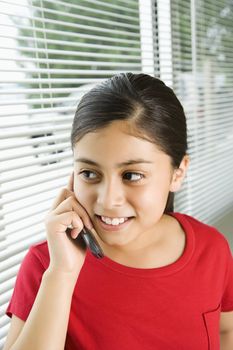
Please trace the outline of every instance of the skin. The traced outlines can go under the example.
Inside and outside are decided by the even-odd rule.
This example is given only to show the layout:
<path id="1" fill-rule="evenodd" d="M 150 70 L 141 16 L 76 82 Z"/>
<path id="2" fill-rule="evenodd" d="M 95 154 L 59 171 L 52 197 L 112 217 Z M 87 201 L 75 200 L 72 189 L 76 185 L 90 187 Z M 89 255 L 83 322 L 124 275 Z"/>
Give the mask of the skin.
<path id="1" fill-rule="evenodd" d="M 188 155 L 184 157 L 178 169 L 172 169 L 169 157 L 158 149 L 154 144 L 131 135 L 127 134 L 123 124 L 119 122 L 113 122 L 110 126 L 95 133 L 90 133 L 84 136 L 76 145 L 74 152 L 74 159 L 84 157 L 99 163 L 99 167 L 81 162 L 74 162 L 74 173 L 71 177 L 68 187 L 60 192 L 45 220 L 51 264 L 45 273 L 37 296 L 29 317 L 26 322 L 13 315 L 4 350 L 42 350 L 60 350 L 64 349 L 64 345 L 73 290 L 85 258 L 85 251 L 74 243 L 65 233 L 68 226 L 72 225 L 71 237 L 77 237 L 83 226 L 89 227 L 107 256 L 125 265 L 145 268 L 163 266 L 175 261 L 182 253 L 185 244 L 183 232 L 178 222 L 170 216 L 163 213 L 169 191 L 178 191 L 186 174 L 189 162 Z M 113 217 L 135 216 L 126 229 L 114 233 L 106 231 L 100 227 L 95 214 Z M 233 312 L 221 313 L 220 328 L 221 350 L 229 350 L 233 348 Z M 139 157 L 150 161 L 150 164 L 138 164 L 116 167 L 118 163 Z M 132 181 L 141 177 L 135 174 L 127 174 L 130 172 L 144 174 L 145 178 L 139 181 Z M 85 170 L 91 171 L 87 177 L 80 173 Z M 91 176 L 94 180 L 87 180 Z M 56 323 L 53 316 L 56 315 Z"/>

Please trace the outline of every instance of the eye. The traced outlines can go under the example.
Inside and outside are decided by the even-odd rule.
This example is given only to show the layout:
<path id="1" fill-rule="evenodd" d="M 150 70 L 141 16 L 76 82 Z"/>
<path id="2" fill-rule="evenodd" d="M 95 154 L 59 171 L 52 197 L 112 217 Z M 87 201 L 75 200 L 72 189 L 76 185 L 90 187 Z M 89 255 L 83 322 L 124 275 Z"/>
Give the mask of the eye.
<path id="1" fill-rule="evenodd" d="M 95 180 L 97 176 L 97 174 L 92 171 L 86 170 L 81 171 L 79 174 L 79 175 L 83 175 L 81 176 L 88 180 Z"/>
<path id="2" fill-rule="evenodd" d="M 125 177 L 127 181 L 131 181 L 134 182 L 139 181 L 146 176 L 142 175 L 144 174 L 133 172 L 128 172 L 124 174 L 124 179 Z"/>

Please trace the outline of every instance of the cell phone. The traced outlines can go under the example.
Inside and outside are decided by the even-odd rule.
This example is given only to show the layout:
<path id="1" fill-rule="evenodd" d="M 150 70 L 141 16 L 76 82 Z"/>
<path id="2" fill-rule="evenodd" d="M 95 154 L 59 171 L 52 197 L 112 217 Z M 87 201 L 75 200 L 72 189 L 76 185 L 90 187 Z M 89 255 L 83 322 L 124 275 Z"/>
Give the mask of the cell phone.
<path id="1" fill-rule="evenodd" d="M 103 251 L 99 245 L 97 241 L 91 231 L 84 227 L 82 231 L 81 231 L 79 235 L 82 236 L 83 239 L 87 247 L 88 248 L 89 248 L 91 252 L 95 257 L 99 259 L 104 257 L 104 255 Z"/>

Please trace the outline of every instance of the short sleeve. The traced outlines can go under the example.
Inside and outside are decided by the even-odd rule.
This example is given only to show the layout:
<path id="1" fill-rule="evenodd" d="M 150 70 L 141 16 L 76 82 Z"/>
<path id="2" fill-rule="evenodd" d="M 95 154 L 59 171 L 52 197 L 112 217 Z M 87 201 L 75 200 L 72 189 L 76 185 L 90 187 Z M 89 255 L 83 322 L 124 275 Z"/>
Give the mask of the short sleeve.
<path id="1" fill-rule="evenodd" d="M 227 269 L 225 286 L 222 301 L 222 306 L 221 311 L 233 311 L 233 259 L 232 254 L 230 250 L 229 245 L 227 245 L 227 253 L 226 251 L 227 257 Z"/>
<path id="2" fill-rule="evenodd" d="M 30 312 L 34 302 L 41 283 L 42 278 L 43 274 L 46 269 L 45 265 L 40 257 L 37 253 L 35 248 L 31 247 L 23 260 L 18 273 L 13 293 L 9 304 L 5 313 L 10 317 L 14 314 L 25 322 Z"/>

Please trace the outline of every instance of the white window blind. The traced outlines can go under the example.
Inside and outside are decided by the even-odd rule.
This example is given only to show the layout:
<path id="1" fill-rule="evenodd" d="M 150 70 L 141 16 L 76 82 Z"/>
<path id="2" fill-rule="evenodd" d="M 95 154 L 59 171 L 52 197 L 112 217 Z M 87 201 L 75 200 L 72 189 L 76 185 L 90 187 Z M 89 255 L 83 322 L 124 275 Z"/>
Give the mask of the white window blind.
<path id="1" fill-rule="evenodd" d="M 159 44 L 160 52 L 164 53 L 160 60 L 161 77 L 174 88 L 184 107 L 187 116 L 189 136 L 189 152 L 191 159 L 190 167 L 182 190 L 176 195 L 175 210 L 190 214 L 207 223 L 212 224 L 233 208 L 233 188 L 231 184 L 233 173 L 233 120 L 232 116 L 233 110 L 233 16 L 232 2 L 227 0 L 220 1 L 204 0 L 181 0 L 163 1 L 158 0 L 158 10 L 159 36 L 161 40 Z"/>
<path id="2" fill-rule="evenodd" d="M 1 165 L 0 200 L 0 225 L 1 229 L 0 248 L 0 348 L 2 348 L 9 325 L 9 320 L 4 314 L 10 298 L 19 266 L 29 246 L 44 239 L 45 235 L 43 220 L 45 214 L 50 208 L 52 199 L 56 196 L 61 187 L 65 186 L 72 167 L 72 159 L 69 136 L 71 124 L 77 104 L 83 93 L 96 83 L 116 73 L 124 71 L 141 72 L 141 30 L 138 1 L 128 1 L 116 0 L 112 1 L 78 0 L 61 1 L 55 0 L 0 0 L 0 108 L 1 138 L 0 151 Z M 141 22 L 144 27 L 145 17 Z M 144 41 L 148 34 L 143 34 Z"/>

